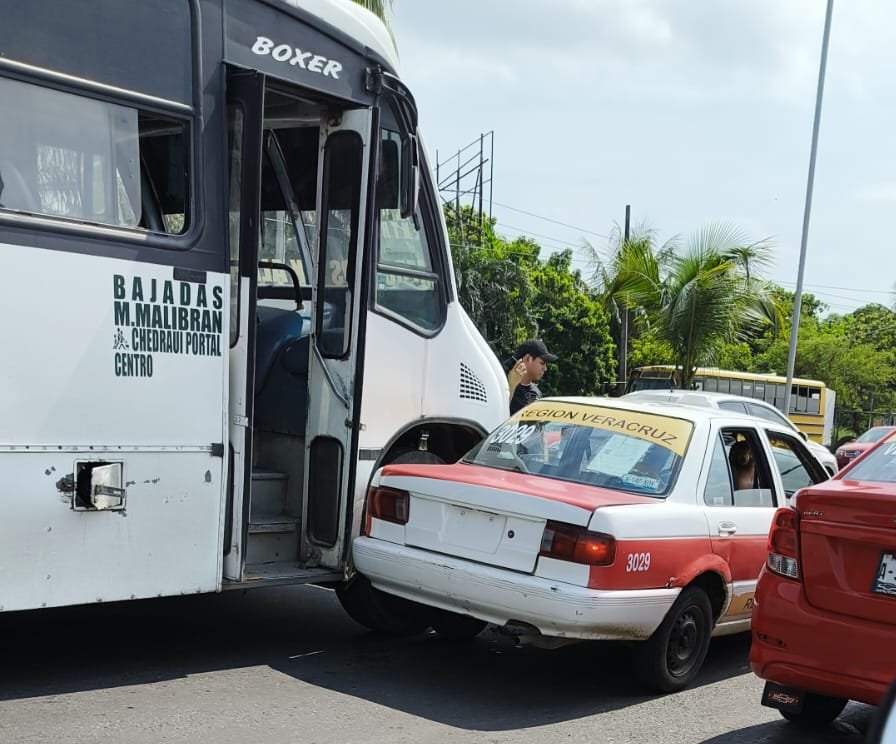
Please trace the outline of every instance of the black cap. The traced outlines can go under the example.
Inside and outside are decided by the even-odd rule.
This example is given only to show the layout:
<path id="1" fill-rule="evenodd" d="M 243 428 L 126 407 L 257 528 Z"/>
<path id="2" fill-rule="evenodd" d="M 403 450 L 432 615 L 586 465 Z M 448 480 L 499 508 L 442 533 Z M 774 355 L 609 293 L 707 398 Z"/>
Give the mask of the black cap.
<path id="1" fill-rule="evenodd" d="M 540 357 L 546 362 L 554 362 L 559 358 L 555 355 L 550 353 L 542 340 L 538 339 L 530 339 L 521 344 L 517 349 L 516 356 L 519 359 L 528 354 L 536 358 Z"/>

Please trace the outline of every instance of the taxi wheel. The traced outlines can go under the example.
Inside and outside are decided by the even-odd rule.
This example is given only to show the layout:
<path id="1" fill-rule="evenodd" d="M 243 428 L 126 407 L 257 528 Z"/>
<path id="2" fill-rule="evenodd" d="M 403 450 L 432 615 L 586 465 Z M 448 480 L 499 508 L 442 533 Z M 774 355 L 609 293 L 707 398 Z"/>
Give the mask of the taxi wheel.
<path id="1" fill-rule="evenodd" d="M 476 636 L 486 627 L 487 623 L 474 617 L 444 610 L 436 610 L 430 618 L 431 626 L 441 638 L 448 640 L 467 640 Z"/>
<path id="2" fill-rule="evenodd" d="M 356 574 L 351 579 L 336 588 L 336 594 L 342 606 L 351 618 L 360 624 L 370 629 L 384 634 L 398 636 L 408 636 L 422 633 L 429 625 L 428 617 L 430 610 L 424 606 L 381 591 L 373 587 L 368 579 L 360 574 Z"/>
<path id="3" fill-rule="evenodd" d="M 634 671 L 645 685 L 659 692 L 675 692 L 684 688 L 693 681 L 701 668 L 707 652 L 713 626 L 712 608 L 708 596 L 700 587 L 690 586 L 683 589 L 661 624 L 649 639 L 637 645 L 634 652 Z"/>
<path id="4" fill-rule="evenodd" d="M 801 711 L 797 713 L 781 711 L 781 715 L 790 722 L 808 728 L 816 728 L 825 727 L 838 717 L 848 702 L 846 699 L 825 696 L 817 694 L 809 693 L 806 697 Z"/>

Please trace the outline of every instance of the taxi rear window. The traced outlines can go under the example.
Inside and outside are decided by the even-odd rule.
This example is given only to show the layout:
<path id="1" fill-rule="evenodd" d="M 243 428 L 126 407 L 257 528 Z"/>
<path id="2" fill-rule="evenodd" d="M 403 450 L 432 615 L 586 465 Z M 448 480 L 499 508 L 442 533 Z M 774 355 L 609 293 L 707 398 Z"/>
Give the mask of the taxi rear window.
<path id="1" fill-rule="evenodd" d="M 539 401 L 523 409 L 493 432 L 464 458 L 464 462 L 490 467 L 529 473 L 546 477 L 651 496 L 663 496 L 671 490 L 693 430 L 692 422 L 670 417 L 622 409 L 545 401 Z"/>

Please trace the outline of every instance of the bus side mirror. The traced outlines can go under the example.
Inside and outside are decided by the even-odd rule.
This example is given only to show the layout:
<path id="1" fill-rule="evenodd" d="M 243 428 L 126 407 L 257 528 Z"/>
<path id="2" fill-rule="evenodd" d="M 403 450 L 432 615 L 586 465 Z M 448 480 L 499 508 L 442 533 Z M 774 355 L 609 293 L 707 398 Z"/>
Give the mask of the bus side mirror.
<path id="1" fill-rule="evenodd" d="M 416 211 L 419 193 L 420 178 L 419 173 L 419 148 L 417 136 L 409 133 L 402 139 L 400 170 L 400 216 L 405 219 L 413 217 Z"/>

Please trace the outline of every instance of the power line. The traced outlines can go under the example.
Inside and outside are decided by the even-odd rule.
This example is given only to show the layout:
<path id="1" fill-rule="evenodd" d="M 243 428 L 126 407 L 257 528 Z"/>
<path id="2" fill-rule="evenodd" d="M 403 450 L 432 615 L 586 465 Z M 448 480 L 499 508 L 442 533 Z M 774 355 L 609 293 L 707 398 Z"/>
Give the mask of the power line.
<path id="1" fill-rule="evenodd" d="M 609 236 L 599 233 L 558 220 L 537 214 L 530 211 L 524 210 L 494 201 L 493 204 L 510 210 L 516 212 L 575 230 L 609 240 Z"/>
<path id="2" fill-rule="evenodd" d="M 805 286 L 843 291 L 868 293 L 881 294 L 896 294 L 896 288 L 892 287 L 888 289 L 878 289 L 858 288 L 827 285 L 813 284 Z M 776 283 L 784 285 L 795 286 L 795 282 L 787 282 L 781 281 Z"/>
<path id="3" fill-rule="evenodd" d="M 531 232 L 523 228 L 499 222 L 496 224 L 508 229 L 515 230 L 521 233 L 518 237 L 527 237 L 532 236 L 553 241 L 559 243 L 573 247 L 580 248 L 582 244 L 576 243 L 552 236 Z"/>

